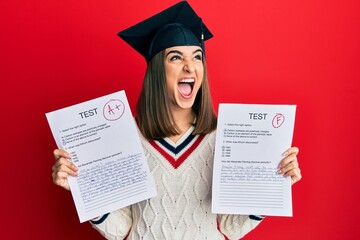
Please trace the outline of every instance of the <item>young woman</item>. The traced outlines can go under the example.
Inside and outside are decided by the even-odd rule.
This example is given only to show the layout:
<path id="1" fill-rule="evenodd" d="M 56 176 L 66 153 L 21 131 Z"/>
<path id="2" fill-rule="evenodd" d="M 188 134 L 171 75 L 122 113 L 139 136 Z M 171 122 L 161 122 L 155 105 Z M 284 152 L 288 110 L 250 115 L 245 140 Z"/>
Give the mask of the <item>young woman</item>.
<path id="1" fill-rule="evenodd" d="M 105 237 L 109 239 L 240 239 L 259 224 L 264 217 L 252 215 L 218 215 L 211 213 L 211 187 L 215 140 L 216 117 L 212 105 L 208 83 L 203 41 L 212 36 L 201 20 L 191 8 L 185 0 L 148 19 L 120 33 L 120 36 L 144 56 L 148 63 L 141 93 L 138 100 L 136 121 L 138 125 L 140 137 L 149 166 L 157 187 L 157 196 L 92 220 L 91 224 Z M 77 167 L 69 161 L 71 156 L 66 151 L 55 149 L 54 154 L 56 162 L 53 168 L 53 179 L 55 184 L 69 190 L 67 175 L 77 176 Z M 298 149 L 293 147 L 285 151 L 285 157 L 280 163 L 279 173 L 291 177 L 293 184 L 301 179 L 297 158 Z M 173 20 L 174 13 L 178 13 L 179 19 Z M 139 33 L 143 38 L 139 44 Z M 153 26 L 150 32 L 146 26 Z"/>

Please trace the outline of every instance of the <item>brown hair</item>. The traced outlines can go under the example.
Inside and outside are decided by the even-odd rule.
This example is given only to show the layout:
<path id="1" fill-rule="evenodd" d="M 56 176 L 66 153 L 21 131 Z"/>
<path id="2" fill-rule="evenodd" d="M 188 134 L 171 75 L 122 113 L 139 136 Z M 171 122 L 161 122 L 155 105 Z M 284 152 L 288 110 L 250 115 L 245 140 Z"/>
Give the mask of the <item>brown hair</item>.
<path id="1" fill-rule="evenodd" d="M 143 82 L 142 89 L 137 102 L 136 109 L 136 116 L 141 133 L 148 139 L 157 139 L 167 137 L 178 134 L 178 129 L 174 122 L 170 109 L 166 86 L 165 65 L 165 49 L 154 56 L 148 65 Z M 207 75 L 206 63 L 204 59 L 204 75 L 203 80 L 192 107 L 196 117 L 195 129 L 193 134 L 206 134 L 215 131 L 217 119 L 213 108 Z"/>

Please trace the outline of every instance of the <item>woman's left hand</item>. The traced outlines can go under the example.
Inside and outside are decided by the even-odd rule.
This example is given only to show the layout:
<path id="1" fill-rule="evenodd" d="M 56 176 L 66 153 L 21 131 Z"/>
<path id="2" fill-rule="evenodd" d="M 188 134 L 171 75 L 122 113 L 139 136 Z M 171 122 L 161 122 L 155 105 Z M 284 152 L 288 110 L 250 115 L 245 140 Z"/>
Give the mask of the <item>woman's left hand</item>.
<path id="1" fill-rule="evenodd" d="M 292 147 L 285 151 L 283 155 L 285 156 L 281 161 L 278 167 L 278 174 L 282 174 L 285 176 L 290 176 L 291 178 L 292 185 L 300 180 L 302 177 L 297 158 L 297 153 L 298 155 L 299 149 L 296 147 Z"/>

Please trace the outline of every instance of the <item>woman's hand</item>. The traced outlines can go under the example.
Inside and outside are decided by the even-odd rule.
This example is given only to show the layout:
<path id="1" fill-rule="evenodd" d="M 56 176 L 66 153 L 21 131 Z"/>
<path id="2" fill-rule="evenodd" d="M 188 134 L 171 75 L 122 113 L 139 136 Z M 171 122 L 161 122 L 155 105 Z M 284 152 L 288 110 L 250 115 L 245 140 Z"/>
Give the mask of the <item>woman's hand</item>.
<path id="1" fill-rule="evenodd" d="M 69 161 L 71 159 L 71 155 L 67 152 L 64 150 L 59 149 L 55 149 L 53 153 L 56 161 L 52 169 L 53 170 L 52 175 L 54 184 L 55 184 L 62 187 L 67 190 L 71 190 L 67 179 L 68 175 L 75 176 L 77 176 L 77 172 L 78 168 L 73 163 Z"/>
<path id="2" fill-rule="evenodd" d="M 278 167 L 278 174 L 282 174 L 285 176 L 290 176 L 292 184 L 293 184 L 299 181 L 302 177 L 297 158 L 297 153 L 298 155 L 299 149 L 296 147 L 290 147 L 283 155 L 285 156 L 281 161 Z"/>

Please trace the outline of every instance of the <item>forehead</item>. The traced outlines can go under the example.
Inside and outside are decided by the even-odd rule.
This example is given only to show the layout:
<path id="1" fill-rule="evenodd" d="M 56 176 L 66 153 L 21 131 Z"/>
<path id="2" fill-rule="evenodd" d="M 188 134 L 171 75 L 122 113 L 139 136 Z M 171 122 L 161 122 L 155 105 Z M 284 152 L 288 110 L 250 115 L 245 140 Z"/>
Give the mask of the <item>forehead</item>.
<path id="1" fill-rule="evenodd" d="M 199 50 L 202 51 L 201 47 L 197 46 L 176 46 L 168 48 L 165 51 L 166 54 L 172 51 L 180 52 L 185 55 L 190 54 L 192 54 L 199 51 Z"/>

